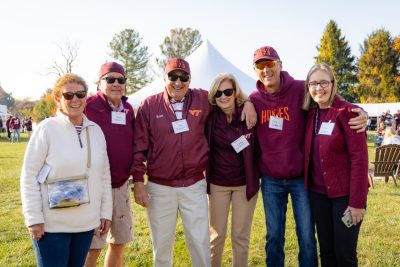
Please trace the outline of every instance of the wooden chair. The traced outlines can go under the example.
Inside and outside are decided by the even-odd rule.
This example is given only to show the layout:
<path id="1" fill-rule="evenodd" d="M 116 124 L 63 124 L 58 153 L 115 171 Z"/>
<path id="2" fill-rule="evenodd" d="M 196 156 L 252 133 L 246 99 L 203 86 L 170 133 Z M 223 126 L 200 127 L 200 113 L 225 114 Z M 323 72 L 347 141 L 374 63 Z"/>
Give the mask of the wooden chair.
<path id="1" fill-rule="evenodd" d="M 385 182 L 389 181 L 388 180 L 389 176 L 392 176 L 394 183 L 397 188 L 397 179 L 399 175 L 400 161 L 400 145 L 392 144 L 388 145 L 384 145 L 377 148 L 376 149 L 375 157 L 375 161 L 371 162 L 374 166 L 374 170 L 372 175 L 369 175 L 370 181 L 371 186 L 373 187 L 373 176 L 378 177 L 385 177 Z"/>

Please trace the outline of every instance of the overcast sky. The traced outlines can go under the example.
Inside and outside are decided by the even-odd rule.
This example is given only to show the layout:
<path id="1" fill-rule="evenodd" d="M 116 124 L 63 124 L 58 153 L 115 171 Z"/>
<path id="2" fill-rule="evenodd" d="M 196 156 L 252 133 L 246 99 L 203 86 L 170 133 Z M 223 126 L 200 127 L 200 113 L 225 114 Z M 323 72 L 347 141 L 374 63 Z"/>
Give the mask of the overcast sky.
<path id="1" fill-rule="evenodd" d="M 237 0 L 211 1 L 207 0 L 195 1 L 139 1 L 131 0 L 115 1 L 93 0 L 44 0 L 28 1 L 14 0 L 10 1 L 0 0 L 0 84 L 6 92 L 11 92 L 15 98 L 30 97 L 37 100 L 46 89 L 52 87 L 57 77 L 53 75 L 46 75 L 48 69 L 55 60 L 62 62 L 56 44 L 63 44 L 67 38 L 78 43 L 80 48 L 72 71 L 82 76 L 88 83 L 91 91 L 95 91 L 95 83 L 100 65 L 110 59 L 108 44 L 115 34 L 126 28 L 137 30 L 143 39 L 143 45 L 149 46 L 149 52 L 153 55 L 152 62 L 160 55 L 159 46 L 171 28 L 182 27 L 190 27 L 199 30 L 203 37 L 208 39 L 228 60 L 248 74 L 255 78 L 252 68 L 252 56 L 255 49 L 264 45 L 271 45 L 277 50 L 283 62 L 283 68 L 291 73 L 295 78 L 304 79 L 317 53 L 316 47 L 329 20 L 335 20 L 348 41 L 355 56 L 359 56 L 359 49 L 365 38 L 375 30 L 383 28 L 391 32 L 392 36 L 400 35 L 400 1 L 393 0 L 381 1 L 359 0 L 347 1 L 342 0 L 330 1 L 275 1 L 263 0 L 249 1 Z"/>

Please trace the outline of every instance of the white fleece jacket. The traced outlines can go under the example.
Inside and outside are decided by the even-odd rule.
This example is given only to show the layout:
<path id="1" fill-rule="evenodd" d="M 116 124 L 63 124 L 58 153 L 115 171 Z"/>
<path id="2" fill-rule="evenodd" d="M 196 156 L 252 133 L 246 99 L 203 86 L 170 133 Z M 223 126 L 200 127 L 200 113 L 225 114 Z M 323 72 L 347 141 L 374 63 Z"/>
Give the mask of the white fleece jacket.
<path id="1" fill-rule="evenodd" d="M 71 233 L 88 231 L 100 226 L 100 218 L 111 220 L 112 216 L 112 203 L 111 182 L 105 138 L 99 126 L 84 116 L 81 137 L 83 149 L 81 147 L 76 129 L 67 116 L 58 111 L 56 117 L 49 118 L 41 122 L 31 137 L 26 150 L 21 176 L 20 184 L 23 212 L 26 226 L 43 223 L 46 232 L 62 232 Z M 48 181 L 60 178 L 82 175 L 86 173 L 87 159 L 87 138 L 86 133 L 89 129 L 91 152 L 91 167 L 88 171 L 88 178 L 90 203 L 74 207 L 58 209 L 49 209 L 47 190 L 47 183 L 39 184 L 36 177 L 44 164 L 50 165 L 51 169 L 47 178 Z"/>

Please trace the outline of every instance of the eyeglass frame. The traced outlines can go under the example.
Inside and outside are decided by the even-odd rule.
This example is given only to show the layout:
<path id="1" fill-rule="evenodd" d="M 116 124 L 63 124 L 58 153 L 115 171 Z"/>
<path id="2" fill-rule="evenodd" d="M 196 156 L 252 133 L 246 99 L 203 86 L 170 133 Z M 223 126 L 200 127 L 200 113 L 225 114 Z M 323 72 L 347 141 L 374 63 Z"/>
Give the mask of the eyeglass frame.
<path id="1" fill-rule="evenodd" d="M 328 87 L 332 82 L 333 85 L 334 81 L 334 80 L 323 80 L 319 82 L 312 81 L 314 82 L 310 82 L 307 84 L 308 88 L 313 89 L 319 88 L 318 87 L 318 85 L 322 88 L 324 89 Z M 326 83 L 326 85 L 321 84 L 323 83 Z"/>

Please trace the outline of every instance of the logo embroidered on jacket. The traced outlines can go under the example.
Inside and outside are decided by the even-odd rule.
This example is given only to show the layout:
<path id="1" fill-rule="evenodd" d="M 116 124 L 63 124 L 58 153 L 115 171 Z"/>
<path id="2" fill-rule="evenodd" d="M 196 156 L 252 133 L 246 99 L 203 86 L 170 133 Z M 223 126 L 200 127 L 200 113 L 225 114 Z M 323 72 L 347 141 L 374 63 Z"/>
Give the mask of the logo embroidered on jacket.
<path id="1" fill-rule="evenodd" d="M 202 110 L 190 110 L 188 111 L 192 114 L 191 115 L 196 117 L 199 116 Z"/>
<path id="2" fill-rule="evenodd" d="M 163 117 L 163 114 L 159 115 L 156 115 L 157 120 L 158 119 Z"/>

